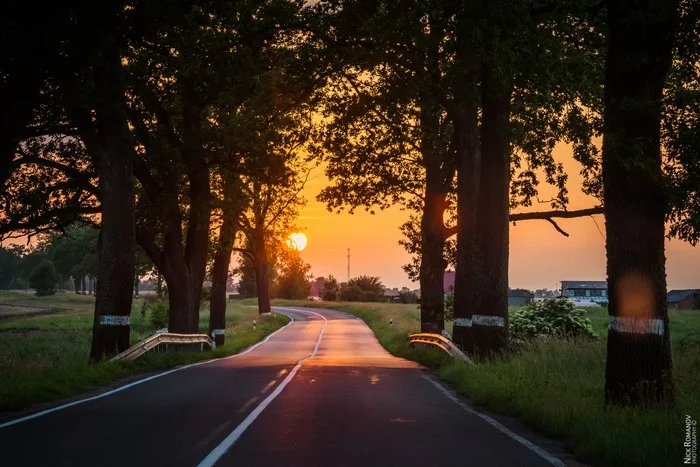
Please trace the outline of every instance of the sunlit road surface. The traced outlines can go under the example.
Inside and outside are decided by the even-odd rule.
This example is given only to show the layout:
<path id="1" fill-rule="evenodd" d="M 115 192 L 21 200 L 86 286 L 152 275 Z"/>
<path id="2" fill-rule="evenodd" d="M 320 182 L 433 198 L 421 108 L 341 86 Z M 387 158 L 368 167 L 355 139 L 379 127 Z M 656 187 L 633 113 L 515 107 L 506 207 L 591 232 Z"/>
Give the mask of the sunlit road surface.
<path id="1" fill-rule="evenodd" d="M 114 393 L 0 428 L 0 465 L 169 466 L 223 465 L 248 466 L 518 466 L 563 465 L 557 458 L 492 419 L 470 411 L 415 363 L 389 356 L 363 321 L 338 311 L 277 308 L 295 321 L 247 353 L 175 371 Z"/>

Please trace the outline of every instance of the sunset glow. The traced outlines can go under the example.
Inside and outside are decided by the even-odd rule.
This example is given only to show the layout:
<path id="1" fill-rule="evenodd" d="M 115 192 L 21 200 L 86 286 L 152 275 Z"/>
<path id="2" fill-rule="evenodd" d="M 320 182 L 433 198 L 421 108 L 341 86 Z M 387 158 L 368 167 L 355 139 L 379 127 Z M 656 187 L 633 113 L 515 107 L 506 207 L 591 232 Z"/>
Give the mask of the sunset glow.
<path id="1" fill-rule="evenodd" d="M 304 250 L 307 245 L 307 238 L 304 233 L 296 232 L 298 233 L 293 233 L 288 237 L 287 244 L 290 248 L 293 248 L 299 251 Z"/>

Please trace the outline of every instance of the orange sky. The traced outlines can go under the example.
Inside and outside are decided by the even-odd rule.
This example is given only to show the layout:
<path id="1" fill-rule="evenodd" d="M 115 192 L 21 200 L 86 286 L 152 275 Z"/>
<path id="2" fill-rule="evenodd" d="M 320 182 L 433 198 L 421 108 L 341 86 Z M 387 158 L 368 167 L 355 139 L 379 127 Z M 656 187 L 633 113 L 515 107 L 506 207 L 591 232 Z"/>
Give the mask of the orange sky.
<path id="1" fill-rule="evenodd" d="M 308 245 L 302 253 L 304 260 L 312 265 L 312 273 L 316 276 L 334 275 L 338 280 L 345 281 L 347 277 L 347 248 L 351 248 L 351 276 L 366 275 L 380 276 L 386 286 L 418 288 L 418 284 L 411 282 L 400 267 L 409 261 L 409 256 L 397 242 L 401 237 L 398 227 L 409 217 L 406 212 L 394 208 L 372 215 L 360 210 L 353 215 L 346 213 L 336 214 L 328 212 L 323 204 L 316 201 L 315 197 L 328 182 L 320 169 L 316 169 L 303 192 L 308 201 L 298 222 L 308 237 Z M 605 241 L 592 219 L 586 217 L 578 219 L 565 219 L 557 222 L 571 236 L 567 238 L 561 235 L 546 221 L 525 221 L 511 226 L 509 279 L 511 288 L 557 288 L 560 280 L 605 280 Z M 667 241 L 667 280 L 669 288 L 700 288 L 700 248 L 677 240 Z M 581 193 L 580 165 L 572 159 L 570 147 L 562 144 L 555 149 L 555 156 L 564 163 L 569 174 L 570 210 L 595 206 L 595 199 Z M 603 215 L 595 217 L 601 231 L 605 232 Z M 540 198 L 547 199 L 549 193 L 543 189 Z M 548 205 L 541 205 L 537 209 L 548 210 Z"/>

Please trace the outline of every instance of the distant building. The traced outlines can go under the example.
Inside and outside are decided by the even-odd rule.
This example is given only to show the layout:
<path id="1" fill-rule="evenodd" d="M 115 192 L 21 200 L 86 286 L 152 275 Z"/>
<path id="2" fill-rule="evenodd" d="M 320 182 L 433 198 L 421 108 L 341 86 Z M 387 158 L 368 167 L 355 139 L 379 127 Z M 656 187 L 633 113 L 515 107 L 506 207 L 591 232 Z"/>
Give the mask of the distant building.
<path id="1" fill-rule="evenodd" d="M 604 302 L 608 302 L 607 283 L 606 281 L 561 281 L 561 296 L 575 302 L 593 302 L 597 303 Z"/>
<path id="2" fill-rule="evenodd" d="M 443 288 L 444 292 L 447 292 L 454 291 L 455 277 L 455 271 L 447 270 L 444 272 L 443 279 Z"/>
<path id="3" fill-rule="evenodd" d="M 667 293 L 667 299 L 668 307 L 674 309 L 700 309 L 700 289 L 687 289 L 683 290 L 672 290 Z"/>
<path id="4" fill-rule="evenodd" d="M 391 289 L 385 288 L 383 294 L 388 300 L 390 302 L 395 302 L 393 303 L 399 302 L 400 292 L 398 288 L 393 288 Z"/>

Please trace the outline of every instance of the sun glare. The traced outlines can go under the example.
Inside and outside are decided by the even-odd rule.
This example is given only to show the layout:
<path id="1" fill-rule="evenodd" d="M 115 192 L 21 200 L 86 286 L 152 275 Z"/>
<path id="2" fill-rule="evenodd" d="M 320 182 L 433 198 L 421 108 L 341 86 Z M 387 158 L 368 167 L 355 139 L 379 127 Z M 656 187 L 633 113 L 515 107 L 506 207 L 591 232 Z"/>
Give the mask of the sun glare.
<path id="1" fill-rule="evenodd" d="M 298 233 L 293 233 L 288 237 L 287 244 L 290 248 L 293 248 L 301 252 L 307 245 L 307 238 L 304 233 L 296 232 Z"/>

